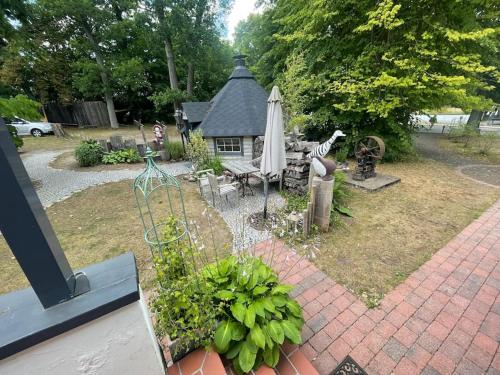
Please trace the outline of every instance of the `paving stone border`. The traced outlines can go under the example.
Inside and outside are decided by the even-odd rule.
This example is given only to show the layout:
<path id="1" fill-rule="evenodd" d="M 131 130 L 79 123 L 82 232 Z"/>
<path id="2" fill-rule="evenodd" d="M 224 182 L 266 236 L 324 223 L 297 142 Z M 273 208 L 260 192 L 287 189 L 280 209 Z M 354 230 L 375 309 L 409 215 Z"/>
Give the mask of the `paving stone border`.
<path id="1" fill-rule="evenodd" d="M 306 323 L 302 333 L 304 343 L 300 349 L 321 374 L 329 374 L 348 354 L 370 374 L 500 374 L 500 357 L 498 344 L 500 340 L 500 200 L 468 226 L 429 260 L 384 298 L 378 308 L 369 309 L 349 291 L 331 279 L 307 260 L 303 258 L 280 242 L 275 243 L 273 267 L 279 271 L 285 282 L 296 286 L 294 295 L 303 308 Z M 273 245 L 270 240 L 256 245 L 256 253 L 268 259 Z"/>

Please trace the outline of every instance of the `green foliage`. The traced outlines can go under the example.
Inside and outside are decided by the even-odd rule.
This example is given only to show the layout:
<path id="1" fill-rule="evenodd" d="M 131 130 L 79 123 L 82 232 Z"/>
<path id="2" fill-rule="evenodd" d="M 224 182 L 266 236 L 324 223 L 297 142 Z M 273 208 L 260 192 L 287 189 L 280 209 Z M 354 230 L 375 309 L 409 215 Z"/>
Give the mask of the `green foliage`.
<path id="1" fill-rule="evenodd" d="M 343 147 L 336 151 L 335 156 L 336 161 L 339 163 L 343 163 L 346 161 L 349 154 L 349 147 L 347 147 L 344 145 Z"/>
<path id="2" fill-rule="evenodd" d="M 167 141 L 169 142 L 165 142 L 165 149 L 170 156 L 171 159 L 175 160 L 179 160 L 184 158 L 185 154 L 182 142 L 178 141 Z"/>
<path id="3" fill-rule="evenodd" d="M 214 339 L 215 348 L 220 353 L 224 353 L 227 358 L 232 360 L 235 368 L 239 373 L 245 373 L 257 368 L 263 362 L 271 367 L 275 367 L 279 359 L 279 349 L 286 339 L 295 344 L 301 344 L 301 328 L 303 324 L 302 312 L 299 304 L 288 296 L 293 287 L 279 283 L 277 275 L 258 258 L 229 256 L 221 261 L 207 266 L 202 272 L 209 283 L 215 286 L 216 292 L 214 296 L 215 303 L 221 309 L 220 322 L 215 332 Z"/>
<path id="4" fill-rule="evenodd" d="M 18 149 L 22 147 L 24 143 L 23 139 L 19 136 L 18 135 L 17 129 L 13 126 L 11 125 L 7 125 L 7 129 L 13 140 L 16 149 Z"/>
<path id="5" fill-rule="evenodd" d="M 251 16 L 236 29 L 235 44 L 246 53 L 253 53 L 251 68 L 265 86 L 277 82 L 283 86 L 285 105 L 300 114 L 308 116 L 305 132 L 310 140 L 325 140 L 336 128 L 340 128 L 354 138 L 367 135 L 379 135 L 385 140 L 387 148 L 384 161 L 400 160 L 412 156 L 413 150 L 411 135 L 414 129 L 411 114 L 448 105 L 459 107 L 465 110 L 490 108 L 492 98 L 498 97 L 500 76 L 499 46 L 497 12 L 491 1 L 462 2 L 458 7 L 455 0 L 424 2 L 386 0 L 377 2 L 366 2 L 354 0 L 309 1 L 299 0 L 278 0 L 269 3 L 261 14 Z"/>
<path id="6" fill-rule="evenodd" d="M 180 337 L 181 341 L 178 350 L 182 350 L 189 346 L 208 345 L 216 323 L 216 315 L 214 306 L 212 302 L 214 291 L 211 285 L 200 275 L 195 274 L 191 264 L 186 260 L 192 258 L 193 252 L 189 238 L 184 233 L 186 228 L 173 216 L 168 216 L 165 221 L 161 234 L 161 245 L 156 246 L 153 260 L 155 266 L 157 278 L 160 287 L 157 295 L 153 302 L 152 306 L 157 318 L 157 330 L 162 334 L 168 334 L 173 341 Z"/>
<path id="7" fill-rule="evenodd" d="M 213 156 L 215 157 L 210 157 L 206 162 L 206 163 L 201 166 L 200 170 L 211 169 L 213 170 L 215 175 L 221 175 L 224 169 L 222 165 L 222 158 L 218 155 Z"/>
<path id="8" fill-rule="evenodd" d="M 203 170 L 205 166 L 209 164 L 210 158 L 208 146 L 207 141 L 203 137 L 202 131 L 198 129 L 198 130 L 190 132 L 188 145 L 187 143 L 186 148 L 186 154 L 193 164 L 194 168 L 197 170 Z"/>
<path id="9" fill-rule="evenodd" d="M 140 155 L 137 150 L 131 148 L 129 149 L 125 149 L 113 151 L 105 153 L 102 157 L 102 164 L 113 164 L 126 163 L 131 164 L 140 162 L 142 159 Z"/>
<path id="10" fill-rule="evenodd" d="M 82 141 L 76 148 L 75 151 L 75 156 L 78 163 L 80 167 L 88 167 L 96 165 L 101 163 L 104 153 L 104 151 L 99 143 L 95 140 L 90 139 Z"/>
<path id="11" fill-rule="evenodd" d="M 309 194 L 302 195 L 294 193 L 289 192 L 285 190 L 281 190 L 280 195 L 286 200 L 286 205 L 285 210 L 290 213 L 294 211 L 300 213 L 307 208 L 307 206 L 310 197 Z"/>
<path id="12" fill-rule="evenodd" d="M 346 180 L 346 176 L 344 172 L 340 171 L 335 173 L 335 178 L 333 190 L 332 207 L 332 211 L 336 211 L 342 214 L 347 216 L 352 217 L 353 215 L 350 209 L 346 206 L 346 202 L 350 195 L 350 191 L 349 191 L 345 182 Z"/>
<path id="13" fill-rule="evenodd" d="M 175 102 L 190 101 L 194 100 L 194 98 L 187 94 L 187 92 L 179 90 L 174 90 L 168 88 L 163 91 L 157 92 L 148 97 L 154 104 L 157 110 L 163 109 L 167 107 Z"/>
<path id="14" fill-rule="evenodd" d="M 27 96 L 19 94 L 12 98 L 6 99 L 4 98 L 0 98 L 0 117 L 8 118 L 19 117 L 28 120 L 36 120 L 40 119 L 41 115 L 39 111 L 41 105 L 37 102 L 30 99 Z"/>
<path id="15" fill-rule="evenodd" d="M 203 137 L 202 130 L 197 130 L 190 133 L 189 141 L 186 147 L 186 151 L 187 155 L 192 162 L 195 169 L 197 170 L 213 169 L 215 174 L 218 175 L 223 172 L 222 160 L 220 156 L 216 155 L 213 157 L 210 156 L 207 141 Z"/>

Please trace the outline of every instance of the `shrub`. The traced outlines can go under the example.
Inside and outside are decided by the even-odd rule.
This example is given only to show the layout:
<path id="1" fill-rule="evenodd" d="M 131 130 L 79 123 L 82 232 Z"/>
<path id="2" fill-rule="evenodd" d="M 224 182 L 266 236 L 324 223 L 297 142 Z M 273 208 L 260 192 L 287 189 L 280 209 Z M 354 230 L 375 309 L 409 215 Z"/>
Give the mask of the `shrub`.
<path id="1" fill-rule="evenodd" d="M 257 368 L 263 361 L 270 367 L 275 367 L 279 360 L 280 347 L 286 339 L 295 344 L 301 344 L 301 330 L 303 323 L 302 312 L 299 304 L 287 295 L 294 287 L 280 284 L 276 274 L 258 258 L 247 256 L 239 259 L 234 256 L 230 256 L 215 264 L 211 264 L 204 269 L 203 273 L 209 283 L 213 284 L 216 290 L 214 303 L 221 308 L 222 312 L 219 317 L 220 321 L 214 335 L 214 342 L 216 350 L 220 353 L 225 354 L 226 358 L 233 360 L 233 364 L 238 373 L 245 373 Z"/>
<path id="2" fill-rule="evenodd" d="M 215 307 L 212 301 L 214 292 L 212 285 L 207 283 L 202 275 L 194 273 L 191 265 L 185 259 L 192 259 L 193 253 L 188 236 L 179 238 L 179 234 L 184 232 L 184 226 L 175 217 L 171 216 L 167 218 L 161 234 L 161 241 L 163 241 L 161 248 L 157 247 L 153 258 L 158 282 L 160 286 L 152 303 L 152 307 L 156 317 L 156 331 L 161 334 L 168 334 L 172 340 L 180 339 L 179 344 L 175 347 L 176 353 L 186 349 L 190 346 L 209 345 L 213 336 L 213 330 L 216 324 L 216 318 Z"/>
<path id="3" fill-rule="evenodd" d="M 102 162 L 105 164 L 113 164 L 126 163 L 130 164 L 140 162 L 142 159 L 140 155 L 137 150 L 131 148 L 129 149 L 125 149 L 121 150 L 113 151 L 106 153 L 102 156 Z"/>
<path id="4" fill-rule="evenodd" d="M 182 142 L 176 141 L 172 142 L 166 142 L 165 145 L 165 149 L 170 156 L 171 159 L 176 160 L 183 159 L 185 154 Z"/>
<path id="5" fill-rule="evenodd" d="M 213 169 L 215 175 L 221 175 L 224 169 L 222 165 L 222 161 L 221 156 L 217 155 L 213 157 L 208 159 L 205 164 L 201 166 L 200 170 L 209 169 Z"/>
<path id="6" fill-rule="evenodd" d="M 201 130 L 197 130 L 193 132 L 190 132 L 189 141 L 186 147 L 186 153 L 189 158 L 193 164 L 195 170 L 209 169 L 205 167 L 210 163 L 210 158 L 208 146 L 207 141 L 203 137 Z"/>
<path id="7" fill-rule="evenodd" d="M 338 212 L 347 216 L 351 217 L 353 216 L 351 211 L 346 205 L 346 200 L 351 194 L 347 187 L 345 182 L 346 178 L 345 172 L 339 171 L 335 173 L 335 178 L 333 190 L 332 205 L 332 209 Z"/>
<path id="8" fill-rule="evenodd" d="M 19 136 L 18 135 L 17 129 L 13 126 L 11 125 L 7 125 L 7 129 L 11 136 L 15 145 L 16 149 L 18 149 L 23 146 L 24 143 L 22 138 Z"/>
<path id="9" fill-rule="evenodd" d="M 100 164 L 104 153 L 104 151 L 99 143 L 95 140 L 89 139 L 81 142 L 79 146 L 75 150 L 75 156 L 78 163 L 80 167 L 88 167 Z"/>

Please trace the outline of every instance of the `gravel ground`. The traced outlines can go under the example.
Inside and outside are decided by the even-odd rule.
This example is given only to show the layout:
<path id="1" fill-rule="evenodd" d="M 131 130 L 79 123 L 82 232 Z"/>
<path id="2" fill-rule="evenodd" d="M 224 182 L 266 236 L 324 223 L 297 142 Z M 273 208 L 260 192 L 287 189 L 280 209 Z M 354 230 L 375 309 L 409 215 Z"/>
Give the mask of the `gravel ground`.
<path id="1" fill-rule="evenodd" d="M 67 198 L 76 192 L 83 190 L 90 187 L 110 182 L 115 182 L 128 179 L 133 179 L 139 174 L 139 170 L 119 170 L 96 172 L 79 172 L 68 170 L 58 169 L 54 169 L 48 166 L 49 162 L 64 151 L 49 151 L 32 153 L 22 159 L 31 179 L 36 180 L 38 185 L 37 190 L 38 195 L 44 207 L 48 207 L 55 203 Z M 164 170 L 174 175 L 178 175 L 188 173 L 190 169 L 190 162 L 179 162 L 160 167 Z"/>
<path id="2" fill-rule="evenodd" d="M 233 249 L 238 250 L 248 248 L 261 241 L 269 239 L 270 235 L 269 231 L 259 231 L 252 228 L 248 222 L 249 215 L 256 212 L 263 211 L 264 201 L 263 184 L 261 183 L 258 185 L 253 185 L 254 195 L 247 195 L 244 197 L 239 196 L 239 203 L 236 204 L 234 196 L 230 196 L 229 203 L 223 202 L 221 207 L 220 203 L 216 200 L 216 208 L 229 227 L 233 235 Z M 272 212 L 284 206 L 285 201 L 272 186 L 269 190 L 268 207 L 268 212 Z M 211 198 L 207 201 L 211 203 Z"/>

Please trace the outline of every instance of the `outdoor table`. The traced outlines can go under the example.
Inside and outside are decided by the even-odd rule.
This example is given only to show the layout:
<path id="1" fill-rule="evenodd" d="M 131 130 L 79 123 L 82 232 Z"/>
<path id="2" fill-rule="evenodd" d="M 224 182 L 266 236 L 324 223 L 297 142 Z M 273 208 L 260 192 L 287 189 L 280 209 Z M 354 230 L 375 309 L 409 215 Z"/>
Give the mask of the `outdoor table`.
<path id="1" fill-rule="evenodd" d="M 259 169 L 250 164 L 248 161 L 233 160 L 229 161 L 222 161 L 222 166 L 229 171 L 234 174 L 237 181 L 240 182 L 240 186 L 242 187 L 242 196 L 245 197 L 245 188 L 248 187 L 252 195 L 254 194 L 252 189 L 249 183 L 249 175 L 253 173 L 259 172 Z"/>

